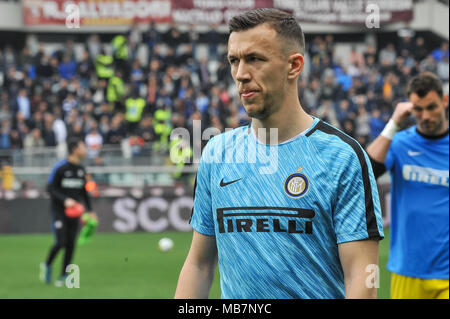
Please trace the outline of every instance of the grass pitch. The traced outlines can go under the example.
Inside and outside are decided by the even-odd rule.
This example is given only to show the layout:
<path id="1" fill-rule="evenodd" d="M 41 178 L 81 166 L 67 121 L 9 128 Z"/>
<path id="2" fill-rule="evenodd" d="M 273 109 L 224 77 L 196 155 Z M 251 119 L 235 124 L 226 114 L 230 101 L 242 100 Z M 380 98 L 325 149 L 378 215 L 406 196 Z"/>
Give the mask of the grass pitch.
<path id="1" fill-rule="evenodd" d="M 91 243 L 76 249 L 73 262 L 79 266 L 80 272 L 80 288 L 58 288 L 53 285 L 44 284 L 39 281 L 39 263 L 44 261 L 54 238 L 51 234 L 17 235 L 0 235 L 0 298 L 85 298 L 89 299 L 106 298 L 120 299 L 133 298 L 173 298 L 179 274 L 190 246 L 192 233 L 166 232 L 157 234 L 151 233 L 132 233 L 128 234 L 112 233 L 100 233 L 95 235 Z M 378 292 L 378 298 L 389 298 L 390 275 L 386 268 L 389 243 L 389 230 L 385 229 L 386 238 L 380 242 L 379 260 L 380 270 L 380 288 Z M 158 251 L 157 244 L 162 237 L 170 237 L 174 242 L 174 248 L 168 252 Z M 209 298 L 220 298 L 219 274 L 217 270 Z M 53 265 L 53 281 L 58 277 L 61 271 L 61 264 L 63 254 L 61 250 Z"/>

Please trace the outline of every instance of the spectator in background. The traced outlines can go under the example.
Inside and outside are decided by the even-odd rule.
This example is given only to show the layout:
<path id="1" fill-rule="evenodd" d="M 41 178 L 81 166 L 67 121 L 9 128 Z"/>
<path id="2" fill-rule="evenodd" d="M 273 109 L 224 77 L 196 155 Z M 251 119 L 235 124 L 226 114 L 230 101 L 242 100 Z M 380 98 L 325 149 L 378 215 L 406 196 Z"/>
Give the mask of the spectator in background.
<path id="1" fill-rule="evenodd" d="M 438 62 L 437 67 L 437 74 L 441 79 L 444 82 L 448 82 L 449 80 L 449 59 L 448 55 L 446 56 L 444 56 L 441 61 Z"/>
<path id="2" fill-rule="evenodd" d="M 89 56 L 89 52 L 85 50 L 82 55 L 82 60 L 78 63 L 77 70 L 77 74 L 79 75 L 81 84 L 84 87 L 88 87 L 89 82 L 92 74 L 94 74 L 95 70 L 95 68 L 90 55 Z"/>
<path id="3" fill-rule="evenodd" d="M 137 136 L 138 136 L 142 137 L 145 142 L 148 143 L 152 142 L 154 138 L 155 133 L 153 127 L 152 117 L 150 116 L 146 116 L 140 121 L 139 126 L 137 130 Z"/>
<path id="4" fill-rule="evenodd" d="M 353 65 L 357 68 L 359 69 L 363 69 L 365 67 L 365 63 L 364 58 L 362 53 L 358 51 L 355 45 L 352 45 L 351 50 L 349 57 L 349 63 Z"/>
<path id="5" fill-rule="evenodd" d="M 96 128 L 92 128 L 85 138 L 85 141 L 87 153 L 87 158 L 91 160 L 92 161 L 101 154 L 100 153 L 100 152 L 103 145 L 103 139 Z"/>
<path id="6" fill-rule="evenodd" d="M 317 116 L 325 121 L 338 128 L 341 128 L 340 123 L 338 120 L 337 114 L 335 109 L 333 105 L 333 101 L 331 100 L 324 100 L 319 107 L 318 107 L 316 112 Z"/>
<path id="7" fill-rule="evenodd" d="M 71 60 L 70 56 L 68 55 L 64 55 L 62 63 L 59 66 L 59 74 L 61 78 L 66 79 L 68 80 L 73 78 L 76 74 L 77 69 L 77 65 L 75 61 Z"/>
<path id="8" fill-rule="evenodd" d="M 386 47 L 380 51 L 379 58 L 380 64 L 393 65 L 397 56 L 394 45 L 391 43 L 389 43 Z"/>
<path id="9" fill-rule="evenodd" d="M 53 128 L 53 122 L 54 124 L 53 116 L 50 114 L 45 114 L 44 117 L 44 127 L 42 131 L 42 136 L 46 147 L 54 147 L 58 144 L 56 139 L 56 135 Z"/>
<path id="10" fill-rule="evenodd" d="M 39 128 L 35 128 L 27 135 L 26 136 L 24 140 L 24 149 L 28 149 L 29 150 L 38 147 L 44 147 L 45 145 L 45 141 L 43 140 L 41 131 Z"/>
<path id="11" fill-rule="evenodd" d="M 427 54 L 428 54 L 428 50 L 425 44 L 425 41 L 423 37 L 418 37 L 416 38 L 415 47 L 412 53 L 416 61 L 421 61 L 426 58 Z"/>
<path id="12" fill-rule="evenodd" d="M 372 141 L 377 137 L 378 137 L 382 130 L 383 130 L 386 123 L 382 120 L 381 115 L 381 113 L 379 109 L 375 109 L 371 111 L 370 122 L 370 141 Z"/>
<path id="13" fill-rule="evenodd" d="M 200 61 L 199 68 L 197 73 L 200 80 L 202 89 L 208 89 L 211 82 L 211 78 L 210 73 L 208 67 L 208 59 L 204 57 L 200 59 Z"/>
<path id="14" fill-rule="evenodd" d="M 435 61 L 438 62 L 442 61 L 444 58 L 445 57 L 449 58 L 449 46 L 448 42 L 443 42 L 440 47 L 434 50 L 433 50 L 431 54 Z"/>
<path id="15" fill-rule="evenodd" d="M 124 126 L 122 118 L 120 114 L 116 114 L 113 118 L 111 122 L 110 131 L 109 129 L 105 143 L 106 144 L 119 144 L 121 143 L 123 139 L 125 139 L 127 134 L 125 126 Z"/>
<path id="16" fill-rule="evenodd" d="M 16 100 L 16 112 L 20 112 L 24 117 L 25 119 L 29 119 L 31 116 L 30 101 L 27 95 L 27 93 L 25 89 L 20 89 Z"/>
<path id="17" fill-rule="evenodd" d="M 438 73 L 437 72 L 437 64 L 435 60 L 432 55 L 428 55 L 426 59 L 422 61 L 421 61 L 419 66 L 421 71 L 424 72 Z"/>
<path id="18" fill-rule="evenodd" d="M 18 130 L 16 129 L 12 129 L 10 133 L 10 149 L 22 149 L 23 147 L 23 139 L 20 135 Z"/>
<path id="19" fill-rule="evenodd" d="M 100 53 L 101 51 L 101 43 L 98 35 L 96 34 L 92 34 L 87 41 L 87 48 L 92 61 L 95 61 Z"/>
<path id="20" fill-rule="evenodd" d="M 335 101 L 337 97 L 337 87 L 334 81 L 334 75 L 332 70 L 328 69 L 325 73 L 323 83 L 321 86 L 320 96 L 319 97 L 319 101 L 328 100 L 330 100 Z"/>
<path id="21" fill-rule="evenodd" d="M 75 121 L 71 127 L 69 129 L 68 139 L 71 138 L 69 139 L 75 138 L 73 139 L 83 140 L 84 142 L 85 136 L 85 135 L 83 131 L 83 125 L 81 121 Z"/>
<path id="22" fill-rule="evenodd" d="M 31 129 L 38 128 L 42 131 L 44 128 L 44 120 L 42 112 L 38 111 L 37 111 L 33 113 L 33 115 L 32 119 L 29 120 L 29 128 Z"/>
<path id="23" fill-rule="evenodd" d="M 344 122 L 349 119 L 351 120 L 355 120 L 356 115 L 350 102 L 348 99 L 343 99 L 338 103 L 337 112 L 337 119 L 339 122 L 339 127 L 344 128 Z"/>
<path id="24" fill-rule="evenodd" d="M 17 129 L 19 133 L 19 135 L 23 138 L 28 134 L 29 130 L 29 126 L 24 116 L 21 112 L 17 112 L 15 118 L 14 125 L 13 123 L 13 128 Z"/>
<path id="25" fill-rule="evenodd" d="M 365 107 L 363 103 L 357 103 L 358 111 L 355 121 L 355 134 L 354 136 L 363 147 L 367 146 L 368 141 L 369 143 L 370 129 L 370 116 L 367 112 Z M 362 96 L 360 99 L 364 99 Z"/>
<path id="26" fill-rule="evenodd" d="M 1 103 L 0 112 L 0 122 L 6 121 L 10 121 L 12 117 L 12 115 L 9 109 L 9 105 L 6 103 L 2 104 Z"/>
<path id="27" fill-rule="evenodd" d="M 1 120 L 0 137 L 0 149 L 8 149 L 11 147 L 11 143 L 10 132 L 11 131 L 10 122 L 3 120 L 2 122 Z"/>
<path id="28" fill-rule="evenodd" d="M 68 93 L 66 98 L 63 100 L 62 105 L 62 109 L 63 109 L 66 116 L 71 113 L 72 110 L 77 108 L 79 103 L 78 102 L 75 98 L 74 94 L 70 93 Z"/>
<path id="29" fill-rule="evenodd" d="M 160 35 L 158 31 L 157 31 L 155 27 L 155 24 L 152 20 L 149 25 L 148 29 L 143 35 L 143 41 L 147 44 L 149 51 L 149 60 L 153 59 L 154 48 L 160 41 Z"/>

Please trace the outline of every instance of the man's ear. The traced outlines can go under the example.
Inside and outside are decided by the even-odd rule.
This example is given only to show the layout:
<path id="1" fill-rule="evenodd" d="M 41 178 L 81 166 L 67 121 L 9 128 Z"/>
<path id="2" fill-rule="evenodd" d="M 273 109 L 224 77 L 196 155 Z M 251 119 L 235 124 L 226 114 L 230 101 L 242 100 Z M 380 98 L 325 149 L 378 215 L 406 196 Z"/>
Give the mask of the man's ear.
<path id="1" fill-rule="evenodd" d="M 444 94 L 443 96 L 443 100 L 444 108 L 448 108 L 449 99 L 449 95 L 448 94 Z"/>
<path id="2" fill-rule="evenodd" d="M 301 73 L 303 69 L 304 65 L 304 57 L 299 53 L 294 53 L 289 56 L 289 62 L 290 66 L 288 74 L 288 79 L 296 79 Z"/>

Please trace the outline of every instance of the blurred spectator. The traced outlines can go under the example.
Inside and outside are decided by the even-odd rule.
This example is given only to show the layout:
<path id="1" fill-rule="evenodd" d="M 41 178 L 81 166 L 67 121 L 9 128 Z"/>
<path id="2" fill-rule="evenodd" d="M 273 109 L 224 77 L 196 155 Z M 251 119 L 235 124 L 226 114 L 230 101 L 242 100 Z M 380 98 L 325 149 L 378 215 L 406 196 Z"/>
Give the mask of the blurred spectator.
<path id="1" fill-rule="evenodd" d="M 19 133 L 20 132 L 16 129 L 12 129 L 10 133 L 10 149 L 22 149 L 23 147 L 23 140 Z"/>
<path id="2" fill-rule="evenodd" d="M 393 65 L 397 56 L 394 46 L 392 43 L 389 43 L 385 48 L 381 50 L 379 56 L 379 60 L 381 64 Z"/>
<path id="3" fill-rule="evenodd" d="M 353 65 L 357 68 L 359 69 L 363 69 L 365 67 L 365 63 L 364 58 L 361 52 L 358 51 L 355 45 L 354 44 L 351 48 L 351 51 L 349 57 L 349 63 Z"/>
<path id="4" fill-rule="evenodd" d="M 25 118 L 25 119 L 29 119 L 31 115 L 30 102 L 29 97 L 28 99 L 27 93 L 25 89 L 21 89 L 18 94 L 18 96 L 16 102 L 16 112 L 20 112 Z"/>
<path id="5" fill-rule="evenodd" d="M 355 121 L 355 135 L 357 138 L 359 143 L 365 148 L 365 147 L 369 141 L 370 131 L 370 116 L 367 112 L 365 107 L 363 103 L 358 103 L 358 112 Z"/>
<path id="6" fill-rule="evenodd" d="M 101 51 L 101 45 L 99 37 L 97 34 L 92 34 L 87 41 L 87 46 L 89 54 L 92 60 L 95 61 L 100 53 Z"/>
<path id="7" fill-rule="evenodd" d="M 10 121 L 12 117 L 12 115 L 9 109 L 9 105 L 6 103 L 2 104 L 1 103 L 0 110 L 0 122 L 6 121 Z"/>
<path id="8" fill-rule="evenodd" d="M 434 50 L 433 50 L 431 54 L 435 61 L 438 62 L 442 61 L 445 57 L 449 58 L 449 47 L 448 42 L 443 42 L 440 47 Z"/>
<path id="9" fill-rule="evenodd" d="M 99 156 L 101 149 L 103 145 L 103 139 L 96 128 L 94 128 L 90 130 L 90 132 L 86 135 L 85 140 L 85 141 L 87 152 L 87 158 L 91 160 L 93 160 L 97 157 Z"/>
<path id="10" fill-rule="evenodd" d="M 424 38 L 422 37 L 418 37 L 416 40 L 414 51 L 412 52 L 416 61 L 421 61 L 426 58 L 428 51 L 427 47 L 426 47 Z"/>
<path id="11" fill-rule="evenodd" d="M 122 119 L 120 115 L 115 115 L 112 120 L 110 128 L 107 134 L 106 142 L 104 143 L 109 144 L 120 144 L 127 134 L 126 129 L 122 121 Z"/>
<path id="12" fill-rule="evenodd" d="M 443 82 L 448 82 L 449 80 L 449 58 L 448 56 L 444 56 L 441 61 L 438 62 L 437 69 L 437 75 L 441 78 Z"/>
<path id="13" fill-rule="evenodd" d="M 23 143 L 24 149 L 29 149 L 29 150 L 37 147 L 41 147 L 45 146 L 45 142 L 42 136 L 41 130 L 37 128 L 35 128 L 27 135 L 26 136 Z"/>
<path id="14" fill-rule="evenodd" d="M 53 128 L 54 120 L 53 121 L 53 116 L 50 114 L 45 114 L 44 119 L 44 127 L 42 131 L 42 136 L 44 140 L 45 146 L 52 147 L 57 146 L 57 141 L 55 132 Z"/>
<path id="15" fill-rule="evenodd" d="M 376 109 L 375 109 L 371 111 L 370 124 L 370 141 L 373 141 L 381 132 L 382 131 L 386 124 L 382 119 L 380 110 Z"/>
<path id="16" fill-rule="evenodd" d="M 59 74 L 61 78 L 66 79 L 72 79 L 76 74 L 77 69 L 76 71 L 77 66 L 75 61 L 71 60 L 71 59 L 69 55 L 65 55 L 62 62 L 59 66 Z"/>
<path id="17" fill-rule="evenodd" d="M 317 113 L 316 111 L 317 116 L 325 121 L 338 128 L 342 127 L 341 126 L 338 120 L 338 117 L 335 109 L 333 106 L 333 102 L 330 100 L 324 100 L 321 105 L 317 108 Z"/>
<path id="18" fill-rule="evenodd" d="M 11 130 L 10 126 L 10 122 L 3 120 L 2 122 L 1 120 L 0 135 L 0 149 L 9 149 L 11 146 L 10 132 Z"/>

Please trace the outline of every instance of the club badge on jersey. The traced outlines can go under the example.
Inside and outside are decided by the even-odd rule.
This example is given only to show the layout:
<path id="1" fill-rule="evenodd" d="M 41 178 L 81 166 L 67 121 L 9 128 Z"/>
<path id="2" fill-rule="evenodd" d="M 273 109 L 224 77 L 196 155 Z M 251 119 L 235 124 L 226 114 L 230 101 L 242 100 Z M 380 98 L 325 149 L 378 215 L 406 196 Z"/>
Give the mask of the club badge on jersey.
<path id="1" fill-rule="evenodd" d="M 302 173 L 301 172 L 302 168 L 300 167 L 298 171 L 298 172 L 292 174 L 287 177 L 284 184 L 284 190 L 286 194 L 287 195 L 292 198 L 298 198 L 302 197 L 308 192 L 310 184 L 308 179 L 306 175 Z"/>

